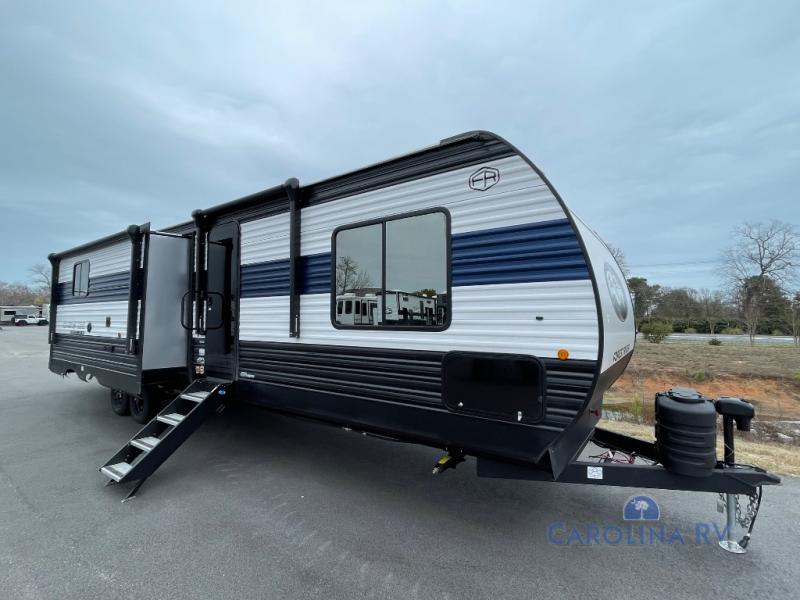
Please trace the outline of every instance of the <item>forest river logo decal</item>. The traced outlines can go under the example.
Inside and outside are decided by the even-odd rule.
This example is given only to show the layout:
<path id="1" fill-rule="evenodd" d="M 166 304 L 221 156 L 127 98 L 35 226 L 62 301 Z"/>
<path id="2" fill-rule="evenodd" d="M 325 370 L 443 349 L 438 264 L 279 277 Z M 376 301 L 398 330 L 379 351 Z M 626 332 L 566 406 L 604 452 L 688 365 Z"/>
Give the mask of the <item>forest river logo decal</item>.
<path id="1" fill-rule="evenodd" d="M 628 315 L 628 304 L 626 296 L 626 288 L 613 268 L 609 263 L 605 263 L 605 278 L 607 286 L 614 309 L 619 319 L 624 322 Z"/>
<path id="2" fill-rule="evenodd" d="M 500 178 L 498 169 L 490 167 L 483 167 L 470 176 L 468 181 L 470 189 L 477 191 L 485 191 L 497 184 Z"/>

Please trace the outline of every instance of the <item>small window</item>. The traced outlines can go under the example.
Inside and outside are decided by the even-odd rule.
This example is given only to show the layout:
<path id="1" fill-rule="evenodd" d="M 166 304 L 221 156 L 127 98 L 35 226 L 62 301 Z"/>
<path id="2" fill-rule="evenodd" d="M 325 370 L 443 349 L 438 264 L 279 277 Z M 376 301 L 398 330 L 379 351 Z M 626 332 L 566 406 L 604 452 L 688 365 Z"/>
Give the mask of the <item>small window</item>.
<path id="1" fill-rule="evenodd" d="M 335 297 L 336 309 L 334 326 L 360 326 L 425 329 L 434 328 L 444 329 L 449 321 L 449 254 L 448 239 L 449 220 L 446 211 L 440 209 L 429 212 L 393 218 L 340 229 L 335 232 L 333 242 L 335 258 Z M 346 300 L 344 316 L 339 308 L 343 297 L 355 297 L 354 317 L 349 309 L 350 300 Z"/>
<path id="2" fill-rule="evenodd" d="M 352 314 L 352 304 L 353 304 L 351 300 L 347 300 L 345 303 L 345 314 L 350 315 L 348 314 Z"/>
<path id="3" fill-rule="evenodd" d="M 73 296 L 87 296 L 89 292 L 89 276 L 90 264 L 88 260 L 76 262 L 73 268 L 73 285 L 72 292 Z"/>
<path id="4" fill-rule="evenodd" d="M 339 300 L 337 303 L 337 314 L 340 315 L 342 314 L 343 310 L 343 301 Z"/>

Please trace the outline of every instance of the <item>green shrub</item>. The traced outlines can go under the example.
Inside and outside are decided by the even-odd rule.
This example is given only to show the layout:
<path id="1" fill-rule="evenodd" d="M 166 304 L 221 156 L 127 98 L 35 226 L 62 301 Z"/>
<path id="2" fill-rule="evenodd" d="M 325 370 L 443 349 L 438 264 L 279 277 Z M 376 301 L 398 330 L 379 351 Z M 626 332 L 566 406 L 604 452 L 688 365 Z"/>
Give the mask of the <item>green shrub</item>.
<path id="1" fill-rule="evenodd" d="M 696 334 L 698 330 L 693 327 L 689 327 L 684 330 L 684 333 L 689 334 Z"/>
<path id="2" fill-rule="evenodd" d="M 638 392 L 634 392 L 633 399 L 631 407 L 631 411 L 633 415 L 635 422 L 641 422 L 643 409 L 643 405 L 642 401 L 641 396 Z"/>
<path id="3" fill-rule="evenodd" d="M 738 327 L 728 327 L 724 329 L 723 329 L 721 333 L 723 334 L 730 335 L 741 335 L 744 333 L 742 329 Z"/>
<path id="4" fill-rule="evenodd" d="M 661 343 L 667 336 L 673 332 L 672 326 L 668 323 L 655 321 L 653 322 L 644 323 L 640 326 L 640 330 L 646 339 L 652 343 Z"/>
<path id="5" fill-rule="evenodd" d="M 776 328 L 772 330 L 771 335 L 776 336 L 782 336 L 786 334 L 781 330 Z"/>
<path id="6" fill-rule="evenodd" d="M 712 378 L 711 373 L 703 369 L 690 369 L 686 368 L 684 372 L 686 378 L 696 383 L 701 383 Z"/>
<path id="7" fill-rule="evenodd" d="M 722 345 L 722 341 L 719 339 L 715 337 L 714 337 L 710 339 L 708 343 L 713 346 L 718 346 Z"/>

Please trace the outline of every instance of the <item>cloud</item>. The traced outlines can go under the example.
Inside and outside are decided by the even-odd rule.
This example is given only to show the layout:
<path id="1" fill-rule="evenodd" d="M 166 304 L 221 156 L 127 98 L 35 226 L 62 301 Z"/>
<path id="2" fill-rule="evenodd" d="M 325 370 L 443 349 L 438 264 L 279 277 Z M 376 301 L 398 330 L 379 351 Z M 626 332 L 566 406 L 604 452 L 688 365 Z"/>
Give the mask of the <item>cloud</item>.
<path id="1" fill-rule="evenodd" d="M 653 5 L 607 2 L 599 12 L 594 3 L 358 3 L 344 7 L 335 3 L 205 3 L 86 3 L 80 8 L 54 1 L 19 5 L 0 22 L 0 136 L 0 202 L 3 206 L 1 279 L 25 279 L 27 267 L 53 251 L 109 233 L 130 223 L 151 221 L 159 227 L 185 220 L 193 208 L 213 205 L 272 186 L 293 175 L 310 182 L 411 150 L 468 129 L 487 128 L 507 137 L 542 167 L 569 204 L 611 243 L 624 249 L 632 265 L 662 264 L 667 256 L 677 265 L 715 259 L 734 225 L 743 221 L 776 218 L 800 223 L 800 208 L 794 198 L 800 177 L 799 40 L 794 32 L 800 9 L 793 1 L 771 3 L 769 12 L 754 4 L 675 2 Z M 663 284 L 713 286 L 713 263 L 704 270 L 642 268 Z"/>

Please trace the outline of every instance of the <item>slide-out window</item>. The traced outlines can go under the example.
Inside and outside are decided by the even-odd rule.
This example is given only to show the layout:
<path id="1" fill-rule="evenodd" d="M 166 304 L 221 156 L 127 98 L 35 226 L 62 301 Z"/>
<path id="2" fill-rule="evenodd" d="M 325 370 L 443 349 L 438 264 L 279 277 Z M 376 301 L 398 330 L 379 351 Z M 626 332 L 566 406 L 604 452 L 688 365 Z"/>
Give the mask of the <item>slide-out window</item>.
<path id="1" fill-rule="evenodd" d="M 339 228 L 334 233 L 333 240 L 335 293 L 332 297 L 331 313 L 334 326 L 340 327 L 442 330 L 449 326 L 450 314 L 449 214 L 443 208 L 429 211 L 404 215 Z M 350 310 L 351 302 L 355 303 L 355 311 Z M 342 300 L 345 304 L 344 314 L 341 309 Z"/>
<path id="2" fill-rule="evenodd" d="M 73 269 L 73 277 L 72 296 L 87 296 L 89 292 L 89 276 L 90 264 L 88 260 L 84 260 L 74 264 Z"/>

